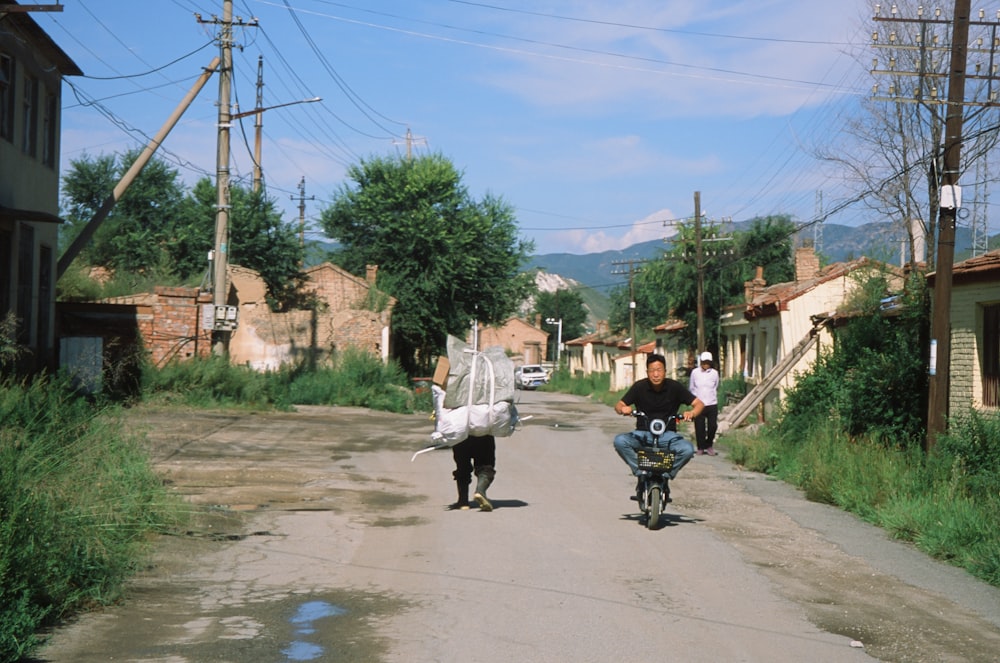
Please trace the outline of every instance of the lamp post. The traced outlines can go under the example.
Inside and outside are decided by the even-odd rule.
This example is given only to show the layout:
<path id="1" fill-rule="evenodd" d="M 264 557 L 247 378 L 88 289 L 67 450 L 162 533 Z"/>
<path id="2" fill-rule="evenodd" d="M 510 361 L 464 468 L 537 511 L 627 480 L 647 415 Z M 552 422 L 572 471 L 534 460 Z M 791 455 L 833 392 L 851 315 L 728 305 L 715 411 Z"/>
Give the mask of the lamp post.
<path id="1" fill-rule="evenodd" d="M 557 333 L 556 360 L 556 368 L 558 369 L 560 365 L 561 348 L 562 342 L 561 340 L 562 336 L 562 319 L 546 318 L 545 323 L 552 325 L 557 325 L 558 330 Z"/>

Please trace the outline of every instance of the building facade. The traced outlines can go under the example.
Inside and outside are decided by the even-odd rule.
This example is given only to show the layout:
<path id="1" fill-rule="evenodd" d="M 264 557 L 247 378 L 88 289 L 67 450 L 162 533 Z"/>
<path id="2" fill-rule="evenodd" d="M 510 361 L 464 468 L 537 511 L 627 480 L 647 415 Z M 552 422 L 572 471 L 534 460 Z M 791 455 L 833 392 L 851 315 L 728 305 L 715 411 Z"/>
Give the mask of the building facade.
<path id="1" fill-rule="evenodd" d="M 80 69 L 25 12 L 5 12 L 4 8 L 17 3 L 0 1 L 0 99 L 0 319 L 14 318 L 16 325 L 16 343 L 27 350 L 24 369 L 33 370 L 55 367 L 55 286 L 59 223 L 59 190 L 61 91 L 62 77 L 81 75 Z"/>

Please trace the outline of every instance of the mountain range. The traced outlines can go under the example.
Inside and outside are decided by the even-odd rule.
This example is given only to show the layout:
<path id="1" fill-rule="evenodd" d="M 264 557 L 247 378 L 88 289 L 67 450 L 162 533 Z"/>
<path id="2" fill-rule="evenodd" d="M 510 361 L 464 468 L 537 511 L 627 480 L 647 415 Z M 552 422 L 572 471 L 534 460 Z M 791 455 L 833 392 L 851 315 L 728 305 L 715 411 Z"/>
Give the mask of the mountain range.
<path id="1" fill-rule="evenodd" d="M 605 293 L 626 283 L 630 260 L 647 260 L 659 258 L 670 247 L 669 238 L 635 244 L 625 249 L 585 254 L 554 253 L 531 256 L 524 271 L 539 270 L 575 281 L 585 286 Z M 854 227 L 835 224 L 823 224 L 821 238 L 811 228 L 800 231 L 797 244 L 806 239 L 814 241 L 818 251 L 827 263 L 847 261 L 864 256 L 901 265 L 901 237 L 897 228 L 888 222 L 868 224 Z M 960 227 L 956 231 L 956 261 L 966 258 L 972 246 L 971 230 Z M 734 230 L 745 230 L 736 223 Z"/>

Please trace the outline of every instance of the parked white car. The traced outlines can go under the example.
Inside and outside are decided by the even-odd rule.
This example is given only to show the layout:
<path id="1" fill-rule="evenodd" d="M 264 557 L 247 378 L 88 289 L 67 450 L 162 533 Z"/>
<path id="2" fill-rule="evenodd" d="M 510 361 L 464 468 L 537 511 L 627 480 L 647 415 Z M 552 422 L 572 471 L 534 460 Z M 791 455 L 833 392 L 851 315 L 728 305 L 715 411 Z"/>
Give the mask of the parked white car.
<path id="1" fill-rule="evenodd" d="M 540 365 L 525 365 L 515 369 L 515 388 L 522 389 L 534 389 L 541 385 L 549 383 L 549 373 Z"/>

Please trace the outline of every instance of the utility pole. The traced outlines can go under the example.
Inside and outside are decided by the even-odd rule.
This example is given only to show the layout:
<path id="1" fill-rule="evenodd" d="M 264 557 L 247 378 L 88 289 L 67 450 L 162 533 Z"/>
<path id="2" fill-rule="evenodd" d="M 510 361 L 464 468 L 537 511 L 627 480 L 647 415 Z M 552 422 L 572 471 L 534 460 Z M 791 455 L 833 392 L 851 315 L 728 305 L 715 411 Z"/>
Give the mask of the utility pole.
<path id="1" fill-rule="evenodd" d="M 231 109 L 233 26 L 233 0 L 223 0 L 223 15 L 221 20 L 215 17 L 210 21 L 203 21 L 198 13 L 195 18 L 201 23 L 209 23 L 221 26 L 219 40 L 221 55 L 219 86 L 217 147 L 217 197 L 214 248 L 212 254 L 212 288 L 214 311 L 212 338 L 213 355 L 227 356 L 230 332 L 236 327 L 235 312 L 227 308 L 227 284 L 229 241 L 229 224 L 230 202 L 229 181 Z M 249 24 L 255 26 L 257 22 L 253 21 Z"/>
<path id="2" fill-rule="evenodd" d="M 263 104 L 263 58 L 261 54 L 258 59 L 257 90 L 255 110 L 255 133 L 254 156 L 254 167 L 253 190 L 256 194 L 260 191 L 262 184 L 262 121 L 264 109 Z"/>
<path id="3" fill-rule="evenodd" d="M 417 136 L 418 137 L 413 136 L 409 127 L 407 127 L 405 139 L 407 161 L 412 160 L 412 149 L 414 144 L 418 143 L 426 146 L 427 142 L 425 137 Z M 401 144 L 396 141 L 393 141 L 393 144 Z"/>
<path id="4" fill-rule="evenodd" d="M 297 198 L 294 196 L 289 196 L 292 201 L 298 200 L 299 204 L 300 239 L 300 245 L 304 251 L 305 243 L 304 239 L 305 229 L 305 200 L 314 200 L 316 196 L 305 197 L 305 179 L 303 175 L 298 187 L 299 191 L 299 195 Z"/>
<path id="5" fill-rule="evenodd" d="M 695 255 L 697 274 L 697 341 L 698 353 L 705 351 L 705 328 L 704 319 L 705 315 L 704 294 L 704 271 L 705 267 L 703 259 L 702 246 L 701 209 L 700 191 L 694 191 L 694 209 L 695 219 L 694 223 L 695 233 Z"/>
<path id="6" fill-rule="evenodd" d="M 628 265 L 628 272 L 612 271 L 614 275 L 628 273 L 630 298 L 629 302 L 630 320 L 630 336 L 632 376 L 633 382 L 636 378 L 636 349 L 637 343 L 635 325 L 635 314 L 636 308 L 634 284 L 634 275 L 642 270 L 635 264 L 641 264 L 647 261 L 642 259 L 629 259 L 625 261 L 613 261 L 612 265 Z"/>
<path id="7" fill-rule="evenodd" d="M 213 264 L 212 292 L 217 321 L 227 302 L 227 279 L 228 267 L 230 195 L 229 189 L 230 137 L 231 120 L 230 115 L 232 72 L 232 0 L 224 0 L 222 26 L 220 41 L 222 64 L 220 75 L 217 144 L 217 203 Z M 217 322 L 213 331 L 213 354 L 226 357 L 228 353 L 229 330 L 223 329 Z"/>
<path id="8" fill-rule="evenodd" d="M 950 60 L 944 138 L 941 148 L 943 155 L 938 214 L 939 224 L 929 358 L 929 379 L 927 432 L 924 447 L 928 452 L 935 446 L 938 436 L 946 430 L 949 396 L 951 343 L 950 312 L 957 214 L 962 204 L 959 180 L 963 134 L 964 108 L 968 106 L 998 106 L 997 74 L 993 65 L 983 73 L 978 65 L 974 74 L 967 74 L 970 25 L 993 34 L 988 47 L 984 47 L 984 40 L 977 40 L 976 53 L 988 56 L 990 63 L 995 59 L 1000 27 L 1000 11 L 995 21 L 985 21 L 985 12 L 980 9 L 978 22 L 971 20 L 971 0 L 955 0 L 953 19 L 942 18 L 939 10 L 933 18 L 925 18 L 921 6 L 915 19 L 898 17 L 896 5 L 892 5 L 889 16 L 879 16 L 880 5 L 876 5 L 875 21 L 903 23 L 919 23 L 921 27 L 920 52 L 922 56 L 927 48 L 926 25 L 951 25 Z M 941 104 L 935 74 L 924 69 L 925 58 L 921 57 L 921 71 L 913 72 L 898 71 L 892 58 L 885 69 L 873 69 L 872 73 L 919 77 L 913 99 L 902 98 L 894 86 L 890 86 L 888 101 Z M 986 99 L 982 101 L 966 101 L 965 96 L 966 80 L 972 78 L 985 87 Z M 893 30 L 887 48 L 904 48 L 894 42 L 896 34 Z M 926 77 L 931 80 L 930 95 L 924 92 Z"/>
<path id="9" fill-rule="evenodd" d="M 944 168 L 939 215 L 939 234 L 937 256 L 937 273 L 935 282 L 931 329 L 931 362 L 930 366 L 927 435 L 924 448 L 929 451 L 936 445 L 938 435 L 945 431 L 948 406 L 951 346 L 950 310 L 957 210 L 961 205 L 961 190 L 957 183 L 961 164 L 961 150 L 970 10 L 971 0 L 956 0 L 955 4 L 948 97 L 948 110 L 945 125 Z"/>

